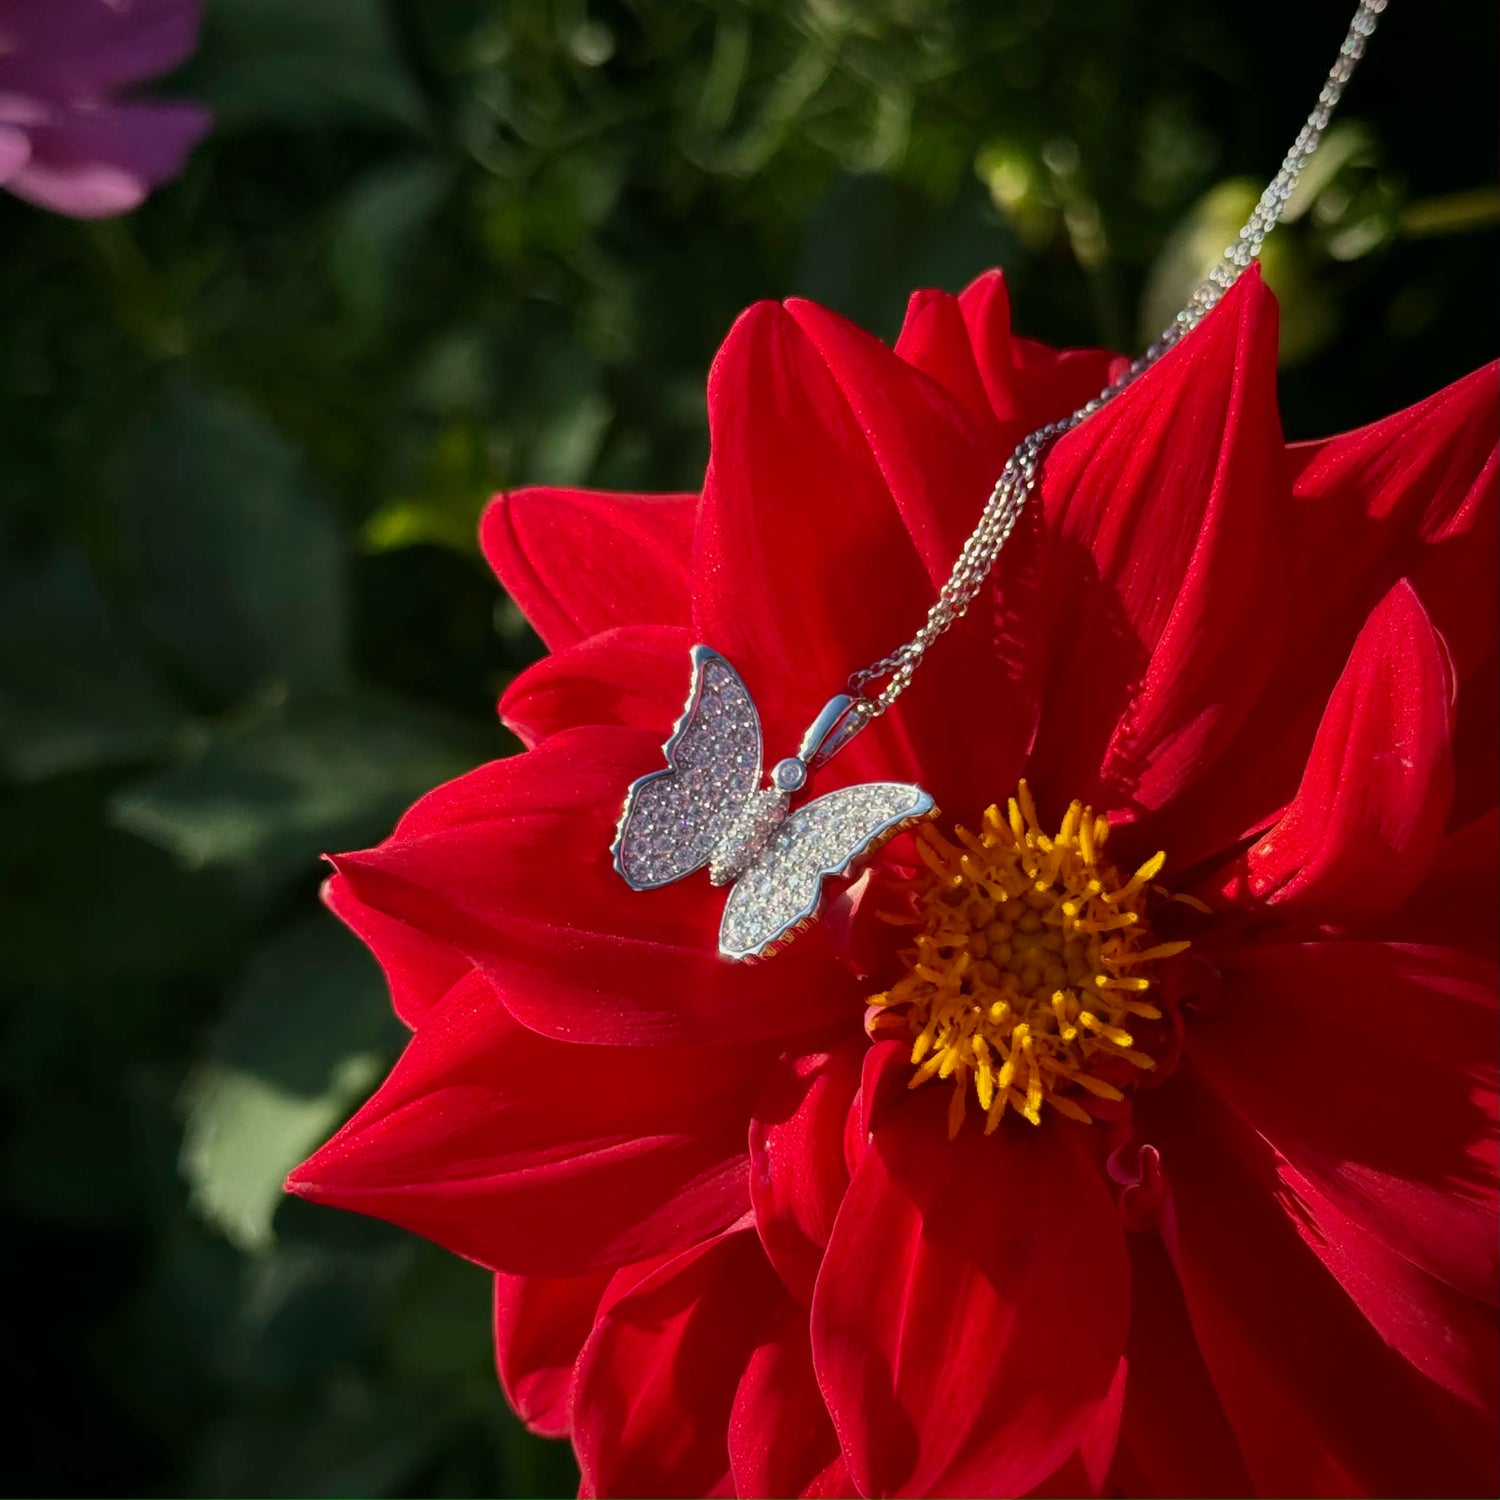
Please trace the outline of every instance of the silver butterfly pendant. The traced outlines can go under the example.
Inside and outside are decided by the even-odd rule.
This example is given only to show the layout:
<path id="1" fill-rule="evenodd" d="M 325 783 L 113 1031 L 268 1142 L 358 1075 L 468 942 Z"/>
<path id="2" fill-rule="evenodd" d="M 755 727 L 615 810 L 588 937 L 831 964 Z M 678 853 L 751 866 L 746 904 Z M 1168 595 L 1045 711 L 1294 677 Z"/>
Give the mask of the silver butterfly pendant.
<path id="1" fill-rule="evenodd" d="M 692 649 L 692 680 L 685 708 L 664 748 L 666 768 L 639 778 L 629 788 L 612 850 L 616 869 L 633 889 L 648 890 L 676 881 L 707 865 L 712 885 L 731 885 L 720 928 L 719 952 L 725 959 L 750 961 L 769 957 L 817 918 L 824 878 L 850 875 L 860 860 L 915 822 L 937 815 L 931 796 L 915 784 L 871 782 L 838 789 L 791 809 L 792 795 L 802 789 L 809 776 L 868 722 L 848 696 L 834 697 L 808 731 L 796 756 L 779 761 L 762 788 L 762 737 L 758 712 L 742 679 L 723 656 L 700 644 Z"/>

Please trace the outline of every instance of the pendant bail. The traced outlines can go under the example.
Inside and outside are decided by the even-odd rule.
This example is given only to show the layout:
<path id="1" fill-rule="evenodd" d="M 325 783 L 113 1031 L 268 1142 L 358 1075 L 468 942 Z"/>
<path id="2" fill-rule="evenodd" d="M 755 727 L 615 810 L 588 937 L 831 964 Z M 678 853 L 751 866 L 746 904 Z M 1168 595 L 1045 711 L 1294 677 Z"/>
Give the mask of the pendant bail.
<path id="1" fill-rule="evenodd" d="M 839 693 L 831 698 L 815 719 L 804 736 L 797 757 L 811 772 L 823 766 L 876 717 L 879 712 L 869 700 Z"/>

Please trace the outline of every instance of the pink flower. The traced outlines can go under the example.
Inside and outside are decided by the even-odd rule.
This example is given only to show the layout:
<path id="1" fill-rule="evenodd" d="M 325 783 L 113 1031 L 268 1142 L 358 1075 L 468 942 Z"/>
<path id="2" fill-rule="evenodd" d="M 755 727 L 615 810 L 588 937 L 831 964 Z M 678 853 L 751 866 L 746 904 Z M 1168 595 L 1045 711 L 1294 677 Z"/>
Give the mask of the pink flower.
<path id="1" fill-rule="evenodd" d="M 175 176 L 212 121 L 206 109 L 189 103 L 139 100 L 124 92 L 177 66 L 195 49 L 199 24 L 199 0 L 0 0 L 0 184 L 20 198 L 60 213 L 83 218 L 109 217 L 136 208 L 155 187 Z"/>

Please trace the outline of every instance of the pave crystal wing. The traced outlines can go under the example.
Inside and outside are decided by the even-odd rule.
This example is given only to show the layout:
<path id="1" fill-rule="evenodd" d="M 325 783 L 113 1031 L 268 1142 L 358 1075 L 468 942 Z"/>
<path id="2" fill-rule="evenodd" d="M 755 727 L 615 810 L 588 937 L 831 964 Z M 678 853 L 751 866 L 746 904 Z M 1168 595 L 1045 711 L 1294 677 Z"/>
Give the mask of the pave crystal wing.
<path id="1" fill-rule="evenodd" d="M 759 782 L 761 774 L 761 730 L 757 712 L 743 681 L 726 659 L 701 644 L 692 648 L 692 675 L 687 704 L 663 750 L 668 767 L 640 778 L 629 788 L 612 851 L 616 870 L 634 889 L 651 889 L 674 881 L 706 865 L 715 846 Z"/>
<path id="2" fill-rule="evenodd" d="M 918 786 L 902 783 L 871 783 L 834 790 L 789 813 L 754 863 L 740 877 L 729 894 L 720 929 L 719 949 L 723 957 L 738 960 L 767 958 L 815 919 L 824 877 L 847 875 L 858 860 L 910 825 L 935 814 L 933 799 Z"/>

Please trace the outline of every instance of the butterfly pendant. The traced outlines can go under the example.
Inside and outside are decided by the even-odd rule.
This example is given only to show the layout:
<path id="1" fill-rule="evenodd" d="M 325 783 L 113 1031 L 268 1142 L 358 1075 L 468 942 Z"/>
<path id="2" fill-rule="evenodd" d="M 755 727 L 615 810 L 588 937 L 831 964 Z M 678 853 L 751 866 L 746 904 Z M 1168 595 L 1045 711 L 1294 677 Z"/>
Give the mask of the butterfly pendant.
<path id="1" fill-rule="evenodd" d="M 825 877 L 850 875 L 857 863 L 902 830 L 937 813 L 931 796 L 915 784 L 876 782 L 836 789 L 791 810 L 791 801 L 809 776 L 869 721 L 846 695 L 833 699 L 807 733 L 797 755 L 779 762 L 762 788 L 762 734 L 757 708 L 739 675 L 724 657 L 700 644 L 692 649 L 692 681 L 685 708 L 664 748 L 666 768 L 639 778 L 629 788 L 612 850 L 616 870 L 634 890 L 648 890 L 676 881 L 707 865 L 712 885 L 730 885 L 719 933 L 719 953 L 725 959 L 751 961 L 768 957 L 816 920 Z"/>

